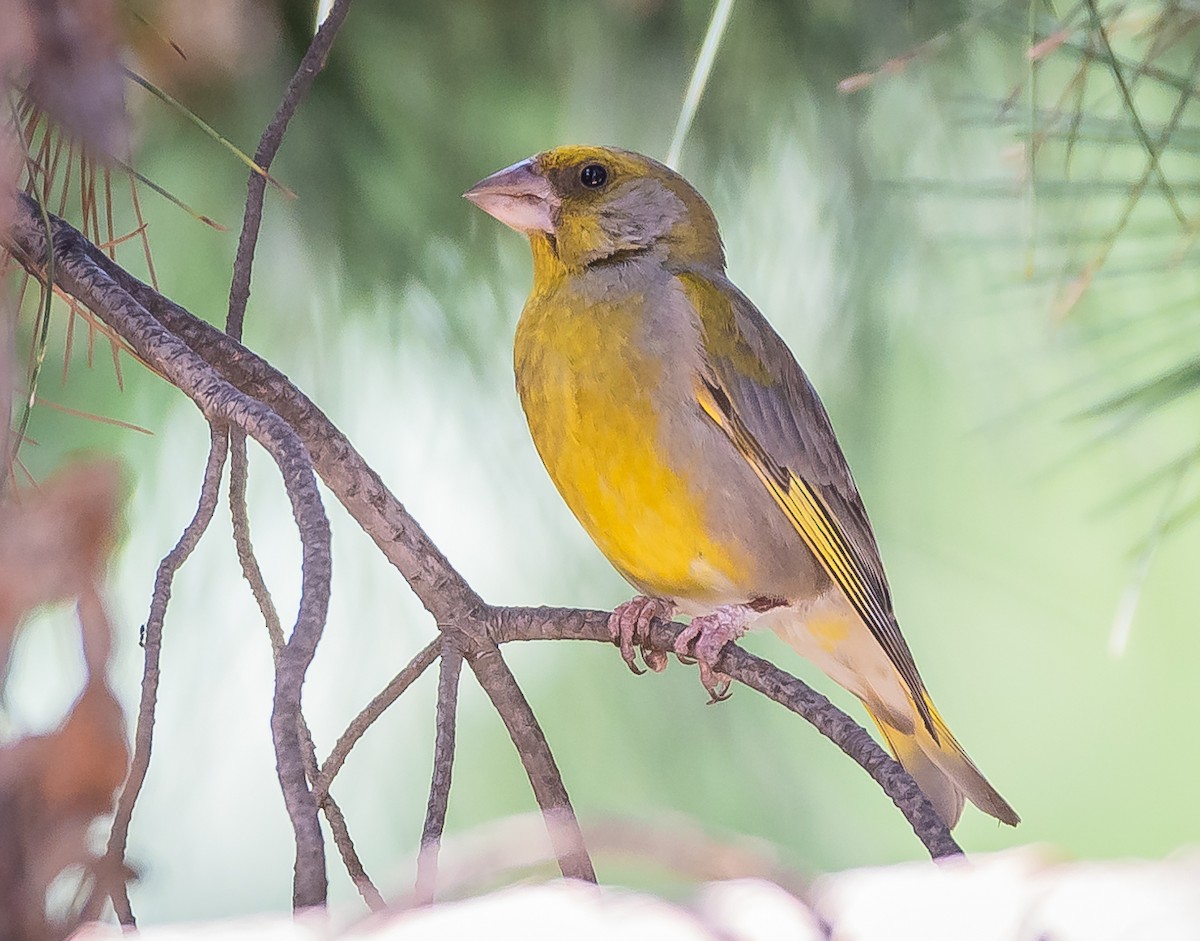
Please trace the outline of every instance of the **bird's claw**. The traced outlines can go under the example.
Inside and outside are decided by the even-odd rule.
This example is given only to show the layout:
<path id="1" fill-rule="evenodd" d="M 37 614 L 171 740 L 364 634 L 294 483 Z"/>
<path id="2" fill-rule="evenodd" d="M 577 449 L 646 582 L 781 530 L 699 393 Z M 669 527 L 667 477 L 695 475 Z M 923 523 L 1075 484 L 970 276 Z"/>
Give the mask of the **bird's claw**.
<path id="1" fill-rule="evenodd" d="M 710 696 L 707 704 L 712 705 L 723 701 L 731 697 L 732 693 L 730 689 L 731 683 L 731 677 L 712 670 L 702 663 L 700 669 L 700 676 L 702 684 Z"/>
<path id="2" fill-rule="evenodd" d="M 678 635 L 674 643 L 674 651 L 682 663 L 696 662 L 699 666 L 700 679 L 710 698 L 709 703 L 713 704 L 729 698 L 731 681 L 729 676 L 713 669 L 724 647 L 729 642 L 737 639 L 746 631 L 752 610 L 742 605 L 729 605 L 718 608 L 708 615 L 693 618 L 689 625 Z"/>
<path id="3" fill-rule="evenodd" d="M 650 625 L 655 617 L 668 620 L 675 614 L 675 603 L 665 599 L 638 596 L 616 607 L 608 619 L 608 626 L 613 642 L 619 646 L 622 657 L 633 673 L 640 675 L 645 671 L 637 665 L 635 647 L 641 650 L 643 662 L 654 672 L 660 672 L 666 668 L 667 656 L 664 652 L 652 649 L 648 646 Z"/>

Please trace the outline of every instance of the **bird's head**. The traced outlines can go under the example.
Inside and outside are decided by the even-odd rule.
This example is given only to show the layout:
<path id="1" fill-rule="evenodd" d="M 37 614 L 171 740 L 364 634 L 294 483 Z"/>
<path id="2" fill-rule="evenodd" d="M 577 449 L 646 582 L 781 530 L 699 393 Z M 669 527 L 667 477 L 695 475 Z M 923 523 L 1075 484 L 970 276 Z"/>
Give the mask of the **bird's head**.
<path id="1" fill-rule="evenodd" d="M 464 197 L 509 227 L 528 235 L 536 253 L 549 250 L 562 266 L 571 270 L 651 249 L 663 250 L 669 259 L 721 268 L 725 259 L 716 220 L 707 203 L 684 178 L 655 160 L 633 152 L 598 146 L 565 146 L 540 153 L 485 178 L 465 193 Z"/>

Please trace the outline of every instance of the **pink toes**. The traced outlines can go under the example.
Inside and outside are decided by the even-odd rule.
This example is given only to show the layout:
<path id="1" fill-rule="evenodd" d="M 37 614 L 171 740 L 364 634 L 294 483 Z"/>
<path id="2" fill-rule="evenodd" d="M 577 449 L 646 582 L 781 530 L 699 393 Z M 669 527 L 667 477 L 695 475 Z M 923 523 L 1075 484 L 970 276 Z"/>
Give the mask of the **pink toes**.
<path id="1" fill-rule="evenodd" d="M 673 602 L 666 599 L 638 596 L 618 606 L 609 617 L 608 626 L 613 640 L 620 648 L 622 657 L 631 670 L 636 674 L 644 672 L 636 663 L 635 647 L 640 647 L 646 665 L 656 672 L 661 672 L 666 667 L 666 655 L 659 651 L 648 650 L 645 646 L 648 639 L 650 624 L 655 617 L 669 621 L 676 609 Z"/>
<path id="2" fill-rule="evenodd" d="M 682 660 L 692 656 L 698 664 L 702 684 L 709 694 L 711 703 L 719 702 L 729 697 L 730 678 L 713 669 L 727 643 L 740 637 L 747 629 L 754 612 L 748 607 L 741 605 L 728 605 L 718 608 L 708 615 L 693 618 L 690 624 L 678 636 L 674 645 L 675 652 Z"/>
<path id="3" fill-rule="evenodd" d="M 725 645 L 743 635 L 755 614 L 754 610 L 744 605 L 725 605 L 707 615 L 695 618 L 680 632 L 674 643 L 674 651 L 682 662 L 698 662 L 701 681 L 714 703 L 729 697 L 730 678 L 716 671 L 715 666 Z M 674 602 L 666 599 L 638 596 L 616 607 L 608 619 L 608 626 L 613 642 L 619 646 L 623 660 L 636 675 L 644 672 L 637 664 L 636 652 L 640 648 L 643 661 L 652 671 L 661 672 L 666 666 L 666 653 L 647 648 L 650 625 L 654 618 L 669 620 L 677 611 Z"/>

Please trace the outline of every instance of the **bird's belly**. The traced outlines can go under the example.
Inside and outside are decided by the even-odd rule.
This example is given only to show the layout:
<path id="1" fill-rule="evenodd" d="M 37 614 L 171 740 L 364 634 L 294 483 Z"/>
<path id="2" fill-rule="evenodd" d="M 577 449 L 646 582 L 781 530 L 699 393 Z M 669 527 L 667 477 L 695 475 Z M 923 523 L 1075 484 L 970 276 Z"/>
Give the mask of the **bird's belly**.
<path id="1" fill-rule="evenodd" d="M 671 466 L 654 444 L 655 414 L 637 402 L 613 403 L 595 415 L 576 398 L 561 414 L 559 432 L 533 435 L 540 454 L 563 499 L 610 562 L 641 591 L 656 596 L 720 604 L 741 598 L 748 567 L 739 546 L 711 531 L 706 495 L 685 469 Z"/>
<path id="2" fill-rule="evenodd" d="M 702 412 L 695 398 L 695 377 L 703 365 L 693 357 L 696 339 L 686 337 L 687 324 L 646 326 L 647 318 L 666 317 L 675 309 L 669 298 L 643 304 L 611 304 L 591 297 L 585 307 L 556 295 L 531 297 L 518 326 L 514 354 L 518 390 L 534 443 L 561 496 L 600 549 L 624 577 L 645 594 L 674 599 L 690 614 L 760 598 L 800 598 L 812 593 L 823 579 L 810 552 L 721 430 Z M 682 351 L 666 352 L 660 340 L 680 330 Z"/>
<path id="3" fill-rule="evenodd" d="M 744 600 L 752 558 L 738 542 L 713 526 L 709 492 L 692 467 L 679 466 L 661 440 L 664 425 L 662 364 L 613 347 L 610 336 L 578 339 L 588 354 L 569 358 L 541 355 L 518 360 L 518 388 L 533 439 L 544 464 L 565 502 L 609 561 L 642 593 L 712 605 Z"/>

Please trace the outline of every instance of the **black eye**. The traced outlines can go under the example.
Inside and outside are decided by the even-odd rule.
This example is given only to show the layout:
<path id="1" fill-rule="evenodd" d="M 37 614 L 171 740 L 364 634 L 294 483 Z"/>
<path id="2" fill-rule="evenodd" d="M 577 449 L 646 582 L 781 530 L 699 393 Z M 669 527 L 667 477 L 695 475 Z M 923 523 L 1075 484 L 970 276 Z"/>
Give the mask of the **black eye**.
<path id="1" fill-rule="evenodd" d="M 608 172 L 602 165 L 593 163 L 584 166 L 580 173 L 580 179 L 583 185 L 590 188 L 597 188 L 603 186 L 608 178 Z"/>

